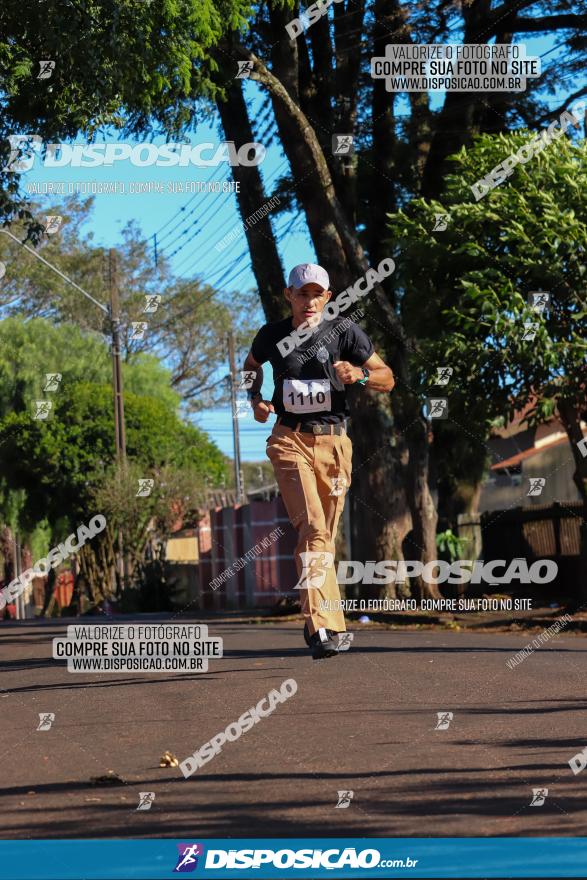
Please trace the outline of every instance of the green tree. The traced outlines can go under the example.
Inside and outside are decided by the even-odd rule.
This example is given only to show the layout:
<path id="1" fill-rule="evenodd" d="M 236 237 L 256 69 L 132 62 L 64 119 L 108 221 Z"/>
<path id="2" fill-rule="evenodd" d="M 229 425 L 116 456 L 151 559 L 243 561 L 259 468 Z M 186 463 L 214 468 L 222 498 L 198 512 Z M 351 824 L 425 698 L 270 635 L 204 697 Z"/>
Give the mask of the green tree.
<path id="1" fill-rule="evenodd" d="M 30 534 L 43 519 L 60 526 L 59 534 L 54 528 L 53 542 L 61 541 L 69 531 L 88 521 L 97 512 L 96 502 L 103 497 L 98 494 L 117 480 L 126 485 L 124 474 L 112 475 L 115 454 L 112 389 L 106 385 L 78 382 L 64 388 L 55 398 L 54 408 L 47 420 L 34 419 L 31 410 L 8 413 L 0 422 L 0 476 L 6 491 L 25 490 L 18 514 L 21 527 Z M 136 495 L 139 477 L 154 480 L 156 508 L 147 499 L 142 508 L 147 515 L 134 521 L 129 545 L 135 566 L 148 523 L 154 515 L 161 527 L 196 509 L 196 500 L 202 505 L 207 481 L 220 483 L 227 476 L 227 461 L 214 444 L 198 429 L 181 421 L 175 408 L 162 399 L 137 395 L 129 391 L 126 395 L 127 451 L 132 464 Z M 82 551 L 85 572 L 95 599 L 115 591 L 114 570 L 116 530 L 122 522 L 115 515 L 107 529 Z M 161 482 L 174 489 L 162 491 Z M 114 504 L 108 512 L 117 511 Z"/>
<path id="2" fill-rule="evenodd" d="M 2 159 L 9 156 L 8 135 L 37 133 L 45 143 L 82 135 L 91 141 L 109 126 L 132 133 L 155 130 L 179 134 L 195 120 L 194 93 L 214 99 L 218 89 L 211 76 L 215 66 L 209 53 L 227 30 L 244 29 L 252 5 L 242 0 L 218 0 L 214 4 L 182 0 L 113 0 L 75 0 L 64 7 L 62 0 L 45 0 L 41 3 L 22 3 L 17 0 L 5 0 L 0 7 L 0 80 L 3 92 L 0 139 L 6 141 Z M 0 171 L 0 218 L 12 219 L 25 209 L 19 196 L 19 175 Z M 56 66 L 50 79 L 38 79 L 40 60 L 53 59 Z"/>
<path id="3" fill-rule="evenodd" d="M 243 352 L 261 312 L 253 292 L 218 291 L 198 278 L 177 279 L 163 255 L 155 266 L 148 244 L 136 224 L 131 222 L 122 230 L 122 243 L 116 251 L 115 273 L 120 302 L 122 357 L 127 364 L 143 363 L 146 355 L 154 355 L 169 368 L 171 384 L 192 411 L 226 402 L 227 396 L 223 378 L 226 372 L 226 336 L 234 328 L 237 350 Z M 96 334 L 110 333 L 103 312 L 57 274 L 11 239 L 0 233 L 0 258 L 7 266 L 6 276 L 0 281 L 0 307 L 6 316 L 41 316 L 56 324 L 69 323 Z M 35 214 L 56 213 L 65 218 L 59 234 L 43 238 L 37 247 L 39 254 L 86 290 L 99 302 L 106 304 L 109 298 L 109 256 L 105 250 L 94 245 L 91 235 L 83 235 L 82 227 L 91 216 L 92 201 L 71 197 L 42 212 L 35 204 Z M 133 322 L 146 322 L 145 334 L 138 337 L 133 331 Z M 25 236 L 24 224 L 12 224 L 11 231 L 20 238 Z"/>
<path id="4" fill-rule="evenodd" d="M 478 202 L 473 201 L 470 186 L 529 141 L 527 133 L 494 136 L 484 135 L 453 158 L 457 170 L 448 177 L 443 204 L 416 199 L 404 211 L 391 216 L 390 231 L 398 251 L 398 276 L 404 292 L 404 317 L 415 338 L 419 360 L 427 365 L 421 372 L 421 387 L 431 386 L 438 366 L 451 366 L 454 371 L 449 384 L 449 432 L 464 434 L 484 459 L 489 426 L 495 418 L 509 419 L 515 411 L 528 406 L 528 424 L 543 422 L 557 412 L 567 433 L 575 466 L 574 481 L 587 509 L 587 460 L 579 445 L 583 438 L 581 423 L 587 416 L 587 285 L 587 205 L 584 196 L 587 179 L 587 147 L 585 141 L 576 144 L 564 136 L 524 164 L 517 165 L 512 176 Z M 540 312 L 531 305 L 530 292 L 549 292 L 550 303 Z M 435 214 L 449 213 L 448 229 L 433 233 Z M 582 562 L 587 565 L 586 518 L 582 525 Z M 582 582 L 587 584 L 587 566 Z"/>
<path id="5" fill-rule="evenodd" d="M 107 383 L 111 381 L 112 363 L 110 354 L 103 338 L 97 333 L 82 332 L 77 326 L 70 324 L 55 325 L 47 319 L 39 318 L 25 320 L 21 317 L 11 317 L 0 322 L 0 419 L 12 412 L 25 412 L 32 414 L 34 410 L 34 401 L 48 399 L 57 402 L 61 394 L 78 383 Z M 132 363 L 123 364 L 123 383 L 126 391 L 158 400 L 175 409 L 179 406 L 180 396 L 170 387 L 170 375 L 153 354 L 141 353 L 134 358 Z M 56 390 L 46 391 L 48 373 L 61 375 Z"/>
<path id="6" fill-rule="evenodd" d="M 31 412 L 10 413 L 2 421 L 0 427 L 1 465 L 4 477 L 9 487 L 26 489 L 27 497 L 26 508 L 33 523 L 39 520 L 39 511 L 54 520 L 65 511 L 75 522 L 91 512 L 92 490 L 115 459 L 112 389 L 108 386 L 89 383 L 78 383 L 60 394 L 48 419 L 34 419 Z M 142 397 L 128 392 L 125 401 L 128 458 L 144 468 L 145 473 L 173 464 L 182 468 L 191 468 L 195 479 L 204 485 L 205 477 L 219 483 L 225 473 L 226 461 L 215 445 L 198 428 L 181 422 L 175 411 L 162 401 L 148 397 Z"/>

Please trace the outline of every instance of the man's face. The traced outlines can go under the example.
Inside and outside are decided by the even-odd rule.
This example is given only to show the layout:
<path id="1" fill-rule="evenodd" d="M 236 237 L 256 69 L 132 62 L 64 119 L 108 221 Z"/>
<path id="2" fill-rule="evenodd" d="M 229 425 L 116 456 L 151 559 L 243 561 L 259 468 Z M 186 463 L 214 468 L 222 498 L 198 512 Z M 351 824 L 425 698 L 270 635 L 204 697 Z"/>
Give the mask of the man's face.
<path id="1" fill-rule="evenodd" d="M 307 321 L 311 326 L 315 324 L 320 320 L 319 316 L 330 299 L 332 295 L 331 290 L 325 290 L 318 284 L 313 281 L 304 285 L 300 288 L 289 287 L 284 290 L 285 298 L 291 303 L 294 328 L 298 326 L 302 323 Z"/>

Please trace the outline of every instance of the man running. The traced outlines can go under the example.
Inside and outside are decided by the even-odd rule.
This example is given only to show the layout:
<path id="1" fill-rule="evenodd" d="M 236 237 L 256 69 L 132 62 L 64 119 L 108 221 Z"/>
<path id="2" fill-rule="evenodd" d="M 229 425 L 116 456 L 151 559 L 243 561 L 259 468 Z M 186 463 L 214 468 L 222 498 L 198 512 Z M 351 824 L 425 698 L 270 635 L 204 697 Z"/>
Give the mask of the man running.
<path id="1" fill-rule="evenodd" d="M 291 307 L 292 317 L 262 326 L 256 335 L 243 368 L 256 374 L 248 393 L 256 421 L 265 423 L 272 412 L 278 416 L 266 448 L 288 515 L 298 534 L 296 557 L 302 611 L 305 619 L 304 636 L 314 659 L 334 656 L 338 649 L 337 634 L 345 632 L 346 628 L 334 566 L 335 538 L 351 476 L 352 444 L 346 432 L 346 423 L 349 412 L 345 386 L 357 383 L 382 392 L 390 392 L 394 385 L 393 374 L 374 350 L 372 342 L 360 327 L 348 318 L 328 318 L 322 313 L 332 296 L 327 271 L 316 264 L 301 264 L 292 269 L 284 295 Z M 260 391 L 263 380 L 262 364 L 267 361 L 273 366 L 274 393 L 270 402 L 262 399 Z"/>

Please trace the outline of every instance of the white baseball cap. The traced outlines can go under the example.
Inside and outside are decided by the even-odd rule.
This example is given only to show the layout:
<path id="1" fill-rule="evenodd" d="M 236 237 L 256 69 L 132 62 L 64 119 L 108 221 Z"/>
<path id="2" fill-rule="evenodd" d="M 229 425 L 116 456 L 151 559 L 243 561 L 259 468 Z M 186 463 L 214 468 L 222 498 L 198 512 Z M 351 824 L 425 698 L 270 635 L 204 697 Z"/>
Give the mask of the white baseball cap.
<path id="1" fill-rule="evenodd" d="M 288 280 L 288 286 L 298 289 L 308 283 L 317 283 L 325 290 L 329 290 L 329 276 L 325 269 L 318 265 L 305 263 L 297 265 L 291 270 Z"/>

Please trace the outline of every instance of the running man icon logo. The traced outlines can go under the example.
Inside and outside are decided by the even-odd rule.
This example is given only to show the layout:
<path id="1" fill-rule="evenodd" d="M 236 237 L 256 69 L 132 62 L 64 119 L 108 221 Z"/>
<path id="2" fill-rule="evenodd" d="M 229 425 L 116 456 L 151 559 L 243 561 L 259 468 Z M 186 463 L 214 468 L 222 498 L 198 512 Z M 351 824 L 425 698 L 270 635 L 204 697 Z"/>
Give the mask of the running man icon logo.
<path id="1" fill-rule="evenodd" d="M 436 712 L 438 718 L 435 730 L 444 730 L 448 729 L 452 720 L 454 716 L 452 712 Z"/>
<path id="2" fill-rule="evenodd" d="M 144 313 L 152 313 L 156 312 L 162 300 L 162 296 L 157 294 L 151 295 L 145 294 L 145 298 L 146 302 L 145 306 L 143 310 Z"/>
<path id="3" fill-rule="evenodd" d="M 131 322 L 131 326 L 132 328 L 130 336 L 130 340 L 142 339 L 144 338 L 146 330 L 148 326 L 147 322 Z"/>
<path id="4" fill-rule="evenodd" d="M 354 633 L 346 631 L 339 634 L 338 651 L 340 652 L 349 650 L 354 639 Z"/>
<path id="5" fill-rule="evenodd" d="M 149 497 L 154 486 L 154 479 L 146 478 L 139 478 L 138 481 L 139 487 L 135 497 Z"/>
<path id="6" fill-rule="evenodd" d="M 45 234 L 50 235 L 56 234 L 59 230 L 63 221 L 63 217 L 59 215 L 48 215 L 46 218 L 45 229 Z"/>
<path id="7" fill-rule="evenodd" d="M 538 326 L 538 322 L 524 322 L 524 331 L 522 337 L 522 341 L 530 341 L 534 340 Z"/>
<path id="8" fill-rule="evenodd" d="M 156 796 L 154 792 L 139 792 L 139 803 L 135 811 L 143 811 L 150 810 Z"/>
<path id="9" fill-rule="evenodd" d="M 532 311 L 542 314 L 549 306 L 550 302 L 550 292 L 538 291 L 531 291 L 528 296 L 528 304 Z"/>
<path id="10" fill-rule="evenodd" d="M 46 731 L 51 729 L 52 724 L 55 719 L 55 713 L 39 713 L 39 724 L 36 730 L 39 731 Z"/>
<path id="11" fill-rule="evenodd" d="M 43 141 L 39 135 L 30 135 L 9 135 L 7 139 L 11 148 L 9 156 L 6 163 L 1 170 L 15 173 L 19 173 L 30 170 L 33 166 L 35 158 L 35 154 L 42 148 Z"/>
<path id="12" fill-rule="evenodd" d="M 529 478 L 529 489 L 526 496 L 539 496 L 541 495 L 546 482 L 546 478 Z"/>
<path id="13" fill-rule="evenodd" d="M 450 215 L 443 213 L 435 213 L 435 221 L 434 226 L 432 231 L 445 231 L 448 227 L 450 219 Z"/>
<path id="14" fill-rule="evenodd" d="M 427 401 L 428 417 L 431 419 L 447 419 L 448 415 L 448 399 L 444 398 L 431 398 Z"/>
<path id="15" fill-rule="evenodd" d="M 542 806 L 545 802 L 545 800 L 548 795 L 548 788 L 532 788 L 533 796 L 532 800 L 529 805 L 535 807 Z"/>
<path id="16" fill-rule="evenodd" d="M 253 383 L 256 376 L 256 371 L 239 371 L 238 374 L 239 377 L 238 382 L 237 389 L 245 391 L 251 389 Z"/>
<path id="17" fill-rule="evenodd" d="M 236 78 L 249 78 L 254 66 L 252 61 L 238 61 L 238 73 L 236 74 Z"/>
<path id="18" fill-rule="evenodd" d="M 334 558 L 334 554 L 327 551 L 304 551 L 299 554 L 302 565 L 302 571 L 299 580 L 294 589 L 318 589 L 323 586 L 327 575 L 328 569 L 333 566 Z"/>
<path id="19" fill-rule="evenodd" d="M 173 871 L 176 872 L 192 872 L 196 869 L 199 857 L 203 855 L 204 849 L 202 844 L 181 843 L 177 845 L 179 853 L 177 863 Z"/>
<path id="20" fill-rule="evenodd" d="M 340 476 L 332 477 L 331 480 L 332 487 L 329 496 L 339 497 L 343 495 L 347 487 L 347 479 L 342 475 L 338 475 Z"/>
<path id="21" fill-rule="evenodd" d="M 35 411 L 33 415 L 33 419 L 46 420 L 49 416 L 53 405 L 52 401 L 38 400 L 35 403 Z"/>
<path id="22" fill-rule="evenodd" d="M 350 790 L 338 790 L 338 802 L 335 807 L 343 809 L 349 807 L 352 799 L 354 796 L 354 791 Z"/>
<path id="23" fill-rule="evenodd" d="M 332 137 L 332 151 L 333 155 L 352 155 L 354 152 L 354 138 L 352 134 L 334 134 Z"/>
<path id="24" fill-rule="evenodd" d="M 48 392 L 58 391 L 59 387 L 62 377 L 62 373 L 45 373 L 46 378 L 46 382 L 43 391 Z"/>
<path id="25" fill-rule="evenodd" d="M 452 367 L 436 367 L 437 373 L 436 381 L 433 383 L 439 386 L 446 386 L 449 382 L 452 375 L 454 371 Z"/>
<path id="26" fill-rule="evenodd" d="M 56 62 L 52 60 L 40 60 L 39 63 L 40 69 L 36 79 L 43 80 L 51 78 L 53 71 L 54 71 Z"/>

